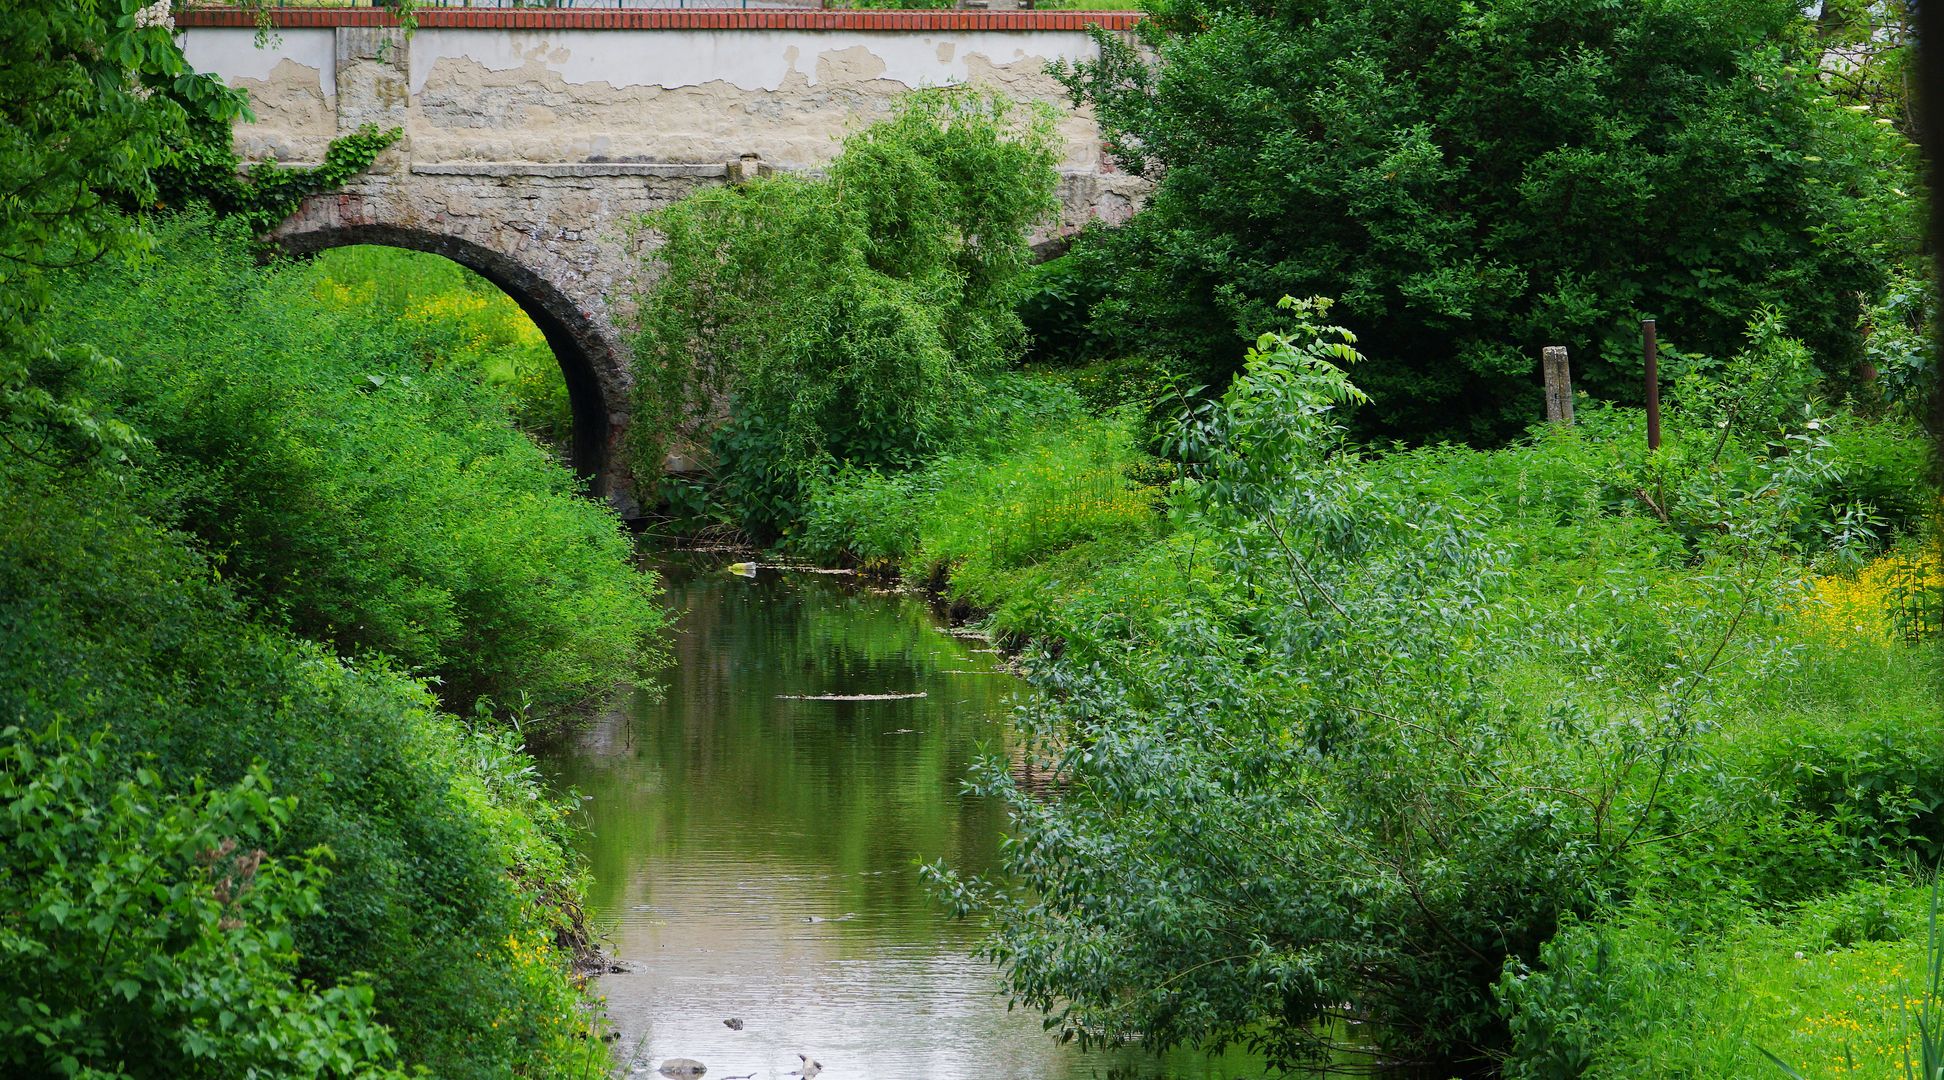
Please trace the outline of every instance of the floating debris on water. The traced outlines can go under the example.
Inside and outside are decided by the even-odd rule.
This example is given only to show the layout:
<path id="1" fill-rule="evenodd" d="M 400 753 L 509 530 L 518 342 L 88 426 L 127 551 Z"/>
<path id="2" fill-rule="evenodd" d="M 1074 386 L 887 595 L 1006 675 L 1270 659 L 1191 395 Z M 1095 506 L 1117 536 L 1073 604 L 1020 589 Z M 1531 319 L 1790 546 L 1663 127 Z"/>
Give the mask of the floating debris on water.
<path id="1" fill-rule="evenodd" d="M 927 692 L 912 692 L 908 693 L 857 694 L 850 695 L 838 694 L 801 695 L 780 694 L 775 696 L 780 700 L 821 701 L 850 702 L 917 699 L 929 697 Z"/>

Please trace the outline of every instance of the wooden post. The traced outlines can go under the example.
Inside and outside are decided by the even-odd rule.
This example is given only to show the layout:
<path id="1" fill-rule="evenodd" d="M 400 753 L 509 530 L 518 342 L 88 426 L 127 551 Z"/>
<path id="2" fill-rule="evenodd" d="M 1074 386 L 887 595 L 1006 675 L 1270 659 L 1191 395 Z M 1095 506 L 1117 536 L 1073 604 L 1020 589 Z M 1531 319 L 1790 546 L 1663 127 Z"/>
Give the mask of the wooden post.
<path id="1" fill-rule="evenodd" d="M 1642 323 L 1645 366 L 1645 386 L 1648 447 L 1650 451 L 1657 450 L 1661 444 L 1660 410 L 1657 359 L 1657 340 L 1655 319 L 1644 319 Z"/>
<path id="2" fill-rule="evenodd" d="M 1546 416 L 1548 422 L 1571 425 L 1574 419 L 1572 389 L 1567 349 L 1563 346 L 1547 346 L 1542 349 Z"/>

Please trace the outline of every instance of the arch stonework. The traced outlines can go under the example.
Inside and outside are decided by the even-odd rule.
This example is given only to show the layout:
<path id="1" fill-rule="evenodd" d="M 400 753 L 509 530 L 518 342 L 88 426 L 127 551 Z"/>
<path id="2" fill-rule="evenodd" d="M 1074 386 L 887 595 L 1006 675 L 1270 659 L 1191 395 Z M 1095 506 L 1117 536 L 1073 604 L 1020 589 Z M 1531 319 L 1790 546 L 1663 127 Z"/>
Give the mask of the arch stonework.
<path id="1" fill-rule="evenodd" d="M 176 18 L 190 62 L 250 92 L 256 119 L 237 128 L 237 147 L 247 160 L 318 161 L 331 139 L 372 123 L 404 134 L 369 170 L 336 193 L 312 197 L 266 238 L 296 255 L 352 244 L 379 244 L 432 252 L 466 265 L 508 292 L 535 321 L 560 360 L 574 410 L 573 466 L 625 515 L 636 510 L 636 485 L 623 456 L 631 378 L 625 329 L 641 276 L 654 273 L 648 239 L 633 224 L 694 190 L 774 170 L 817 171 L 837 152 L 843 135 L 886 113 L 899 93 L 916 86 L 976 83 L 1020 99 L 1060 103 L 1062 213 L 1031 239 L 1047 249 L 1091 220 L 1125 221 L 1145 195 L 1145 184 L 1112 171 L 1091 116 L 1070 109 L 1047 64 L 1095 55 L 1088 24 L 1126 32 L 1137 16 L 1110 12 L 576 10 L 422 8 L 409 36 L 382 10 L 344 8 L 275 10 L 275 36 L 258 42 L 253 12 L 190 8 Z"/>
<path id="2" fill-rule="evenodd" d="M 618 186 L 560 182 L 550 177 L 419 178 L 397 173 L 362 178 L 342 192 L 312 197 L 266 238 L 288 254 L 305 255 L 352 244 L 375 244 L 428 252 L 446 257 L 485 277 L 513 298 L 540 329 L 560 363 L 572 407 L 573 435 L 570 458 L 575 471 L 588 480 L 592 491 L 628 513 L 635 509 L 634 486 L 620 445 L 627 429 L 630 376 L 628 343 L 617 322 L 615 306 L 624 302 L 640 255 L 622 234 L 610 235 L 595 227 L 597 223 L 616 223 L 667 204 L 693 188 L 693 181 L 673 181 L 618 190 Z"/>

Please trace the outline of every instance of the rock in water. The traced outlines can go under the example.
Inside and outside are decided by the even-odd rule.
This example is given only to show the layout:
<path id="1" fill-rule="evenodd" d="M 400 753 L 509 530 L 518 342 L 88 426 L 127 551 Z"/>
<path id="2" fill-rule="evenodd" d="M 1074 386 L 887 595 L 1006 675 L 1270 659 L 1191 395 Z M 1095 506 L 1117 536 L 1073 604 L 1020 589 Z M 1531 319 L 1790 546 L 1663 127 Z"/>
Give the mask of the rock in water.
<path id="1" fill-rule="evenodd" d="M 697 1060 L 685 1058 L 673 1058 L 665 1060 L 660 1066 L 658 1070 L 662 1075 L 670 1077 L 698 1077 L 706 1073 L 706 1066 Z"/>
<path id="2" fill-rule="evenodd" d="M 741 1031 L 744 1027 L 744 1022 L 738 1018 L 724 1019 L 723 1023 L 732 1030 Z"/>

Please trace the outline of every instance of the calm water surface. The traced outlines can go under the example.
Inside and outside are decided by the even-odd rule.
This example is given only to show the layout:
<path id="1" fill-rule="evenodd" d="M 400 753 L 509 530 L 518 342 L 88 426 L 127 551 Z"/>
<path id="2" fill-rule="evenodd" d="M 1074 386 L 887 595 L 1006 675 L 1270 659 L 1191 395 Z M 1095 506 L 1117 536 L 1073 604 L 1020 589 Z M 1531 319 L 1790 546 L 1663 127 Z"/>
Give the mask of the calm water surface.
<path id="1" fill-rule="evenodd" d="M 1220 1059 L 1184 1053 L 1158 1058 L 1135 1049 L 1084 1055 L 1043 1033 L 1036 1012 L 1008 1011 L 991 966 L 969 956 L 980 928 L 947 918 L 927 897 L 913 867 L 935 857 L 971 872 L 993 865 L 1005 819 L 1001 805 L 959 794 L 969 764 L 982 748 L 1005 745 L 1010 708 L 1028 687 L 1005 671 L 986 642 L 951 636 L 921 600 L 863 589 L 845 578 L 764 569 L 753 580 L 728 574 L 725 556 L 660 564 L 679 622 L 665 698 L 638 697 L 544 760 L 554 779 L 587 795 L 592 913 L 631 970 L 601 978 L 628 1071 L 651 1076 L 664 1058 L 689 1057 L 706 1063 L 710 1080 L 741 1076 L 775 1080 L 798 1068 L 798 1051 L 823 1062 L 825 1080 L 926 1080 L 1113 1077 L 1212 1080 L 1260 1076 L 1264 1070 L 1240 1054 Z M 921 694 L 922 698 L 852 702 L 799 700 L 817 694 Z"/>

